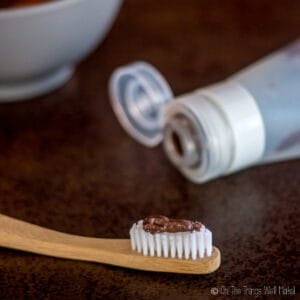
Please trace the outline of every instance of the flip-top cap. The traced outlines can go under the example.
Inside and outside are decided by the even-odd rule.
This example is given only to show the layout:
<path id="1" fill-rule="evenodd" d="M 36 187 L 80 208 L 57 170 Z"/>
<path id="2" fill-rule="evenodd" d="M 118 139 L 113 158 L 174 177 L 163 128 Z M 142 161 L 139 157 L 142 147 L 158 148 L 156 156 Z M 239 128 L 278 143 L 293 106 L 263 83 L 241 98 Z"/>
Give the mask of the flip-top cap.
<path id="1" fill-rule="evenodd" d="M 146 146 L 153 147 L 157 145 L 162 141 L 163 135 L 163 118 L 165 107 L 173 98 L 173 94 L 171 89 L 167 82 L 157 69 L 145 62 L 137 62 L 119 68 L 115 70 L 111 77 L 109 85 L 111 102 L 112 107 L 119 121 L 128 134 L 132 136 L 137 141 Z"/>

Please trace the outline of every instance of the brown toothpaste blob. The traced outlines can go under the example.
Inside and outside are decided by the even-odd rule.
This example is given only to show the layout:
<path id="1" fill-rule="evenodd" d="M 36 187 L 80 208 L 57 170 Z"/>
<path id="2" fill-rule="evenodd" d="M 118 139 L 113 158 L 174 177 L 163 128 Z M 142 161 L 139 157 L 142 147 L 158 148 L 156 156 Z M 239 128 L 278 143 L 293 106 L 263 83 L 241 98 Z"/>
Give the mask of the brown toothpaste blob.
<path id="1" fill-rule="evenodd" d="M 200 222 L 181 219 L 171 219 L 165 216 L 159 215 L 152 215 L 154 216 L 149 216 L 144 219 L 143 222 L 143 228 L 146 232 L 150 232 L 151 234 L 167 232 L 168 233 L 185 232 L 200 231 L 202 225 Z"/>

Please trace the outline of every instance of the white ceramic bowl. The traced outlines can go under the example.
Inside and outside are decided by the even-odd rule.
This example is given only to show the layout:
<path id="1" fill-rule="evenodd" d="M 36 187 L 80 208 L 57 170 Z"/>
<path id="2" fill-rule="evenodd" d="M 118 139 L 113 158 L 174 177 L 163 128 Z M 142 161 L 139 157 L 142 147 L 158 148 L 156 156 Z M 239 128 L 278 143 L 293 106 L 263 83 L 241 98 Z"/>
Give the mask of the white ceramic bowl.
<path id="1" fill-rule="evenodd" d="M 72 75 L 75 66 L 95 48 L 102 39 L 110 27 L 119 9 L 121 0 L 60 0 L 38 5 L 15 9 L 0 9 L 0 101 L 11 101 L 31 98 L 53 90 L 65 83 Z"/>

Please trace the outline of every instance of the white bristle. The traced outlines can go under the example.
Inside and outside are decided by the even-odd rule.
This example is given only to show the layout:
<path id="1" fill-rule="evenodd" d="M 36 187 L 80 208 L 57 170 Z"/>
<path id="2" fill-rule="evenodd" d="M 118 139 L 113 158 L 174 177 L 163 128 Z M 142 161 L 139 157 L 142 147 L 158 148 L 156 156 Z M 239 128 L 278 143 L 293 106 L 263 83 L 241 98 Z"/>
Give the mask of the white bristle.
<path id="1" fill-rule="evenodd" d="M 197 256 L 197 245 L 196 236 L 196 232 L 192 232 L 190 235 L 190 239 L 191 255 L 192 259 L 195 260 Z"/>
<path id="2" fill-rule="evenodd" d="M 161 257 L 162 255 L 166 258 L 168 257 L 182 259 L 183 255 L 185 259 L 190 259 L 196 260 L 198 256 L 200 259 L 212 255 L 212 233 L 203 224 L 200 231 L 187 232 L 169 233 L 166 232 L 153 234 L 143 229 L 143 221 L 141 220 L 134 224 L 130 230 L 130 237 L 132 250 L 135 250 L 140 253 L 143 252 L 143 255 L 148 256 L 146 255 Z"/>
<path id="3" fill-rule="evenodd" d="M 136 226 L 135 232 L 135 236 L 136 240 L 137 251 L 140 253 L 142 252 L 142 248 L 141 233 L 140 233 L 142 229 L 141 228 L 139 222 Z"/>
<path id="4" fill-rule="evenodd" d="M 211 256 L 212 252 L 212 234 L 210 230 L 206 229 L 205 234 L 205 242 L 206 252 L 207 256 Z"/>
<path id="5" fill-rule="evenodd" d="M 131 229 L 130 232 L 130 237 L 132 250 L 136 250 L 136 244 L 135 233 L 135 229 L 136 225 L 134 224 Z"/>
<path id="6" fill-rule="evenodd" d="M 183 253 L 183 240 L 182 233 L 177 233 L 176 236 L 176 244 L 177 254 L 179 259 L 182 259 Z"/>
<path id="7" fill-rule="evenodd" d="M 188 231 L 187 233 L 183 233 L 183 237 L 184 253 L 185 259 L 189 259 L 190 253 L 190 234 Z"/>
<path id="8" fill-rule="evenodd" d="M 155 249 L 154 238 L 152 234 L 148 232 L 146 236 L 147 238 L 149 248 L 150 256 L 154 256 L 155 252 Z"/>
<path id="9" fill-rule="evenodd" d="M 202 228 L 201 227 L 200 232 L 197 232 L 197 239 L 198 245 L 199 257 L 202 258 L 204 257 L 205 251 L 205 240 L 204 236 L 205 232 L 205 228 L 203 225 Z"/>
<path id="10" fill-rule="evenodd" d="M 176 249 L 175 238 L 175 234 L 171 233 L 168 234 L 169 238 L 170 248 L 170 252 L 171 258 L 175 258 L 176 256 Z"/>
<path id="11" fill-rule="evenodd" d="M 161 257 L 162 246 L 161 241 L 161 235 L 159 234 L 155 234 L 155 243 L 156 253 L 158 257 Z"/>
<path id="12" fill-rule="evenodd" d="M 143 251 L 143 255 L 146 256 L 148 255 L 148 245 L 146 236 L 146 232 L 143 230 L 141 230 L 142 244 Z"/>
<path id="13" fill-rule="evenodd" d="M 161 236 L 162 244 L 163 254 L 166 259 L 168 257 L 169 247 L 168 238 L 166 233 L 163 233 Z"/>

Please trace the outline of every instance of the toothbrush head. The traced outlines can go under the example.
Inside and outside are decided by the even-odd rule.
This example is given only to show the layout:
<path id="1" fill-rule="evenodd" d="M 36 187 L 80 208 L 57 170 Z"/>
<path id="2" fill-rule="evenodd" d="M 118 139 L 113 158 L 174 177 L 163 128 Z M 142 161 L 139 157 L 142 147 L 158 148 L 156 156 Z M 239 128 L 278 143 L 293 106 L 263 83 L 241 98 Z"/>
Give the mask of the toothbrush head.
<path id="1" fill-rule="evenodd" d="M 156 216 L 150 216 L 133 224 L 130 230 L 130 237 L 132 250 L 135 250 L 139 253 L 143 253 L 144 256 L 168 257 L 182 259 L 182 258 L 195 260 L 198 258 L 211 257 L 213 248 L 212 243 L 212 233 L 201 222 L 178 219 L 171 219 L 164 216 L 158 215 Z"/>

